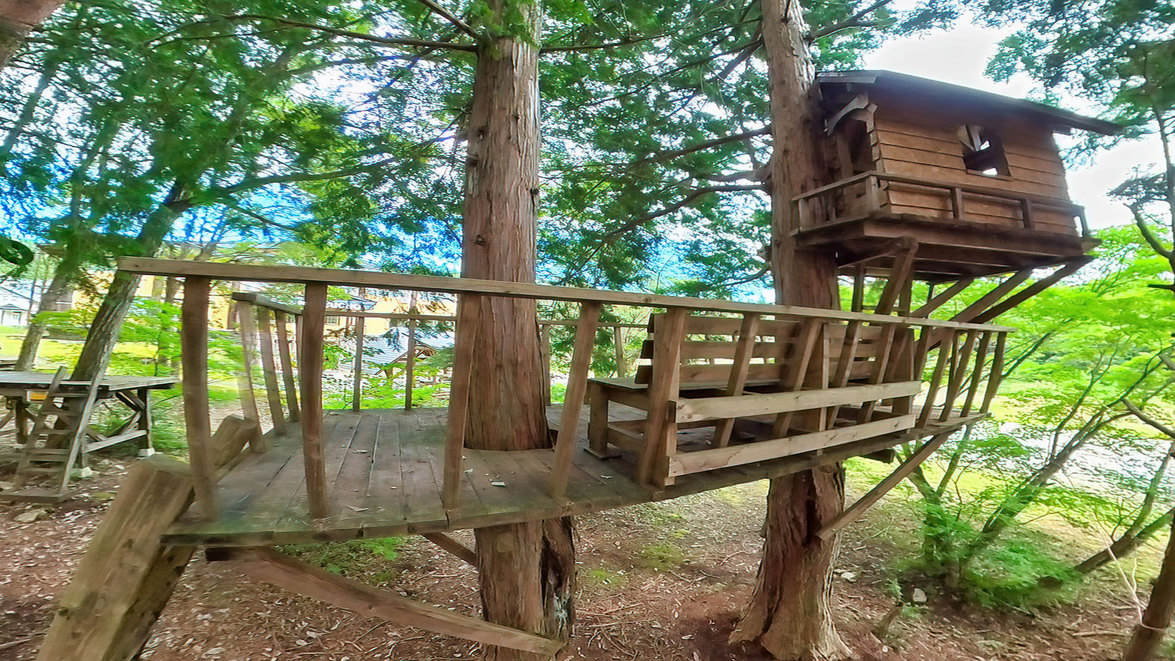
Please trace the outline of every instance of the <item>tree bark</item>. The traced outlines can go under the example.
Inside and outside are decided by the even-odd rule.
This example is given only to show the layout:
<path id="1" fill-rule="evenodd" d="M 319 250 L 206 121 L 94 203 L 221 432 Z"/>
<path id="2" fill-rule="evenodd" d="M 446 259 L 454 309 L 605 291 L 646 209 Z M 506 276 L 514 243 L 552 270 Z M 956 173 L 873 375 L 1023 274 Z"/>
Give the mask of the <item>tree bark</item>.
<path id="1" fill-rule="evenodd" d="M 64 302 L 78 276 L 82 261 L 81 251 L 75 248 L 75 243 L 66 243 L 63 255 L 56 267 L 52 278 L 46 288 L 42 291 L 37 312 L 30 320 L 14 369 L 20 371 L 33 370 L 35 366 L 40 343 L 43 338 L 47 325 L 45 321 L 36 317 L 41 313 L 55 310 L 60 302 Z"/>
<path id="2" fill-rule="evenodd" d="M 134 301 L 141 275 L 117 271 L 91 324 L 84 344 L 71 377 L 76 380 L 88 380 L 96 378 L 105 372 L 125 318 Z M 183 199 L 182 187 L 173 187 L 168 200 L 155 209 L 145 222 L 136 238 L 137 256 L 152 257 L 157 253 L 177 217 L 191 205 Z"/>
<path id="3" fill-rule="evenodd" d="M 1158 577 L 1154 581 L 1149 601 L 1140 623 L 1136 626 L 1123 656 L 1123 661 L 1148 661 L 1154 658 L 1175 615 L 1175 529 L 1173 527 Z"/>
<path id="4" fill-rule="evenodd" d="M 830 612 L 832 566 L 840 539 L 823 540 L 815 534 L 844 508 L 844 474 L 840 464 L 773 479 L 768 494 L 765 542 L 754 595 L 731 637 L 732 642 L 755 640 L 778 659 L 826 660 L 848 658 L 850 651 L 835 631 Z M 772 210 L 772 266 L 778 303 L 826 308 L 839 308 L 835 263 L 831 255 L 799 250 L 791 233 L 800 226 L 791 201 L 798 193 L 815 187 L 822 178 L 822 152 L 814 70 L 805 39 L 807 31 L 800 4 L 789 0 L 761 0 L 763 37 L 769 77 L 773 150 L 769 179 Z"/>
<path id="5" fill-rule="evenodd" d="M 489 2 L 494 24 L 508 24 L 504 17 L 517 9 L 531 31 L 530 38 L 500 36 L 483 43 L 479 50 L 469 122 L 463 238 L 463 276 L 519 282 L 535 282 L 537 196 L 539 191 L 538 37 L 542 11 L 537 3 L 512 3 L 501 0 Z M 468 447 L 495 450 L 521 450 L 549 446 L 541 385 L 542 374 L 535 302 L 516 299 L 484 297 L 478 317 L 478 347 L 472 366 L 472 382 L 478 385 L 470 402 L 466 439 Z M 568 637 L 573 616 L 574 556 L 570 518 L 483 528 L 475 531 L 483 612 L 489 621 L 553 637 Z M 489 647 L 485 658 L 497 661 L 531 660 L 544 657 L 507 648 Z"/>
<path id="6" fill-rule="evenodd" d="M 64 4 L 64 0 L 0 0 L 0 69 L 2 69 L 30 32 L 38 26 L 55 11 Z"/>

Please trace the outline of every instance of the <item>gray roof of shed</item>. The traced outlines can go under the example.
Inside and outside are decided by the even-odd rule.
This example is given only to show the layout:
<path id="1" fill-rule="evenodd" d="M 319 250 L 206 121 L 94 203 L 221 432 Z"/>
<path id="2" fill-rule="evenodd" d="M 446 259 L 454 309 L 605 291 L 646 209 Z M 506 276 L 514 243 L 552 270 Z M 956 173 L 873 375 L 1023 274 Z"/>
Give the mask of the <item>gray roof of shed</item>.
<path id="1" fill-rule="evenodd" d="M 1042 103 L 1011 97 L 935 80 L 884 70 L 826 71 L 817 75 L 819 85 L 846 85 L 850 84 L 873 85 L 893 90 L 948 98 L 956 101 L 994 107 L 1035 117 L 1056 127 L 1073 128 L 1114 136 L 1123 128 L 1115 123 L 1070 112 Z"/>

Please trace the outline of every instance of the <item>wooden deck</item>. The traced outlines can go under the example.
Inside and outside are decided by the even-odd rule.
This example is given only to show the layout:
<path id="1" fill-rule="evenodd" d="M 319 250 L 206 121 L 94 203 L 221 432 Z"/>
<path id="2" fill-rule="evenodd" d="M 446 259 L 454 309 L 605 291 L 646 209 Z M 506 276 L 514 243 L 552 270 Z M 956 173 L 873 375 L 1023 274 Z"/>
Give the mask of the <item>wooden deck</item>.
<path id="1" fill-rule="evenodd" d="M 674 485 L 660 490 L 633 481 L 634 458 L 627 456 L 603 460 L 583 451 L 588 441 L 581 432 L 565 499 L 555 500 L 546 493 L 554 456 L 551 450 L 520 452 L 465 451 L 465 474 L 459 507 L 447 512 L 441 503 L 445 411 L 440 409 L 411 410 L 327 411 L 323 427 L 331 516 L 316 523 L 309 517 L 300 440 L 292 437 L 275 437 L 273 449 L 262 455 L 250 455 L 218 483 L 220 515 L 215 521 L 201 522 L 191 510 L 165 535 L 169 542 L 227 546 L 247 546 L 336 540 L 465 529 L 595 511 L 670 498 L 790 473 L 825 463 L 876 452 L 905 441 L 959 427 L 986 414 L 952 418 L 931 427 L 835 447 L 818 454 L 814 452 L 683 477 Z M 551 407 L 547 414 L 553 428 L 557 426 L 562 407 Z M 614 417 L 625 419 L 624 407 L 614 406 Z M 686 449 L 691 441 L 686 431 L 680 443 Z M 585 407 L 580 430 L 587 428 Z"/>

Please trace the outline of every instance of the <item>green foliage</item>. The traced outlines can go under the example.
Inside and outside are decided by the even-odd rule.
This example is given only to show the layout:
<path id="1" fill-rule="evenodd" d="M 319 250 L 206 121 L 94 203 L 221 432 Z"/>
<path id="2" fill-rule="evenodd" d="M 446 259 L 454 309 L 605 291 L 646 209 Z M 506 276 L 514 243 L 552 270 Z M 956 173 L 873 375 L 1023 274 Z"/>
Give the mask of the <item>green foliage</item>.
<path id="1" fill-rule="evenodd" d="M 399 558 L 399 550 L 405 540 L 400 537 L 357 540 L 320 544 L 287 546 L 284 550 L 310 563 L 333 573 L 345 576 L 354 576 L 364 574 L 373 574 L 377 582 L 385 582 L 391 578 L 391 572 L 386 564 Z"/>

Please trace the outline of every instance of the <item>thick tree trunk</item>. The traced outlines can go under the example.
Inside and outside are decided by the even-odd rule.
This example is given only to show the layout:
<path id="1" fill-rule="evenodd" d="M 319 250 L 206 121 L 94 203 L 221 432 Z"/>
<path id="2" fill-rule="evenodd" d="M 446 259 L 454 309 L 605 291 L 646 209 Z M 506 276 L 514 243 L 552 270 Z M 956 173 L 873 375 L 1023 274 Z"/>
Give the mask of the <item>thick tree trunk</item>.
<path id="1" fill-rule="evenodd" d="M 64 4 L 64 0 L 0 0 L 0 68 L 4 67 L 10 58 L 31 31 L 38 26 L 55 11 Z"/>
<path id="2" fill-rule="evenodd" d="M 536 45 L 542 10 L 536 4 L 516 6 L 527 18 L 534 40 L 496 38 L 479 51 L 467 137 L 468 141 L 462 271 L 463 276 L 521 282 L 535 282 L 536 210 L 539 182 L 538 51 Z M 471 399 L 466 439 L 469 447 L 497 450 L 529 449 L 549 446 L 541 385 L 542 374 L 535 302 L 501 298 L 485 298 L 478 317 L 478 347 L 471 370 L 475 396 Z M 475 531 L 483 611 L 487 620 L 552 637 L 568 637 L 573 616 L 574 556 L 570 518 L 484 528 Z M 488 659 L 507 661 L 543 658 L 507 648 L 490 648 L 485 652 Z M 492 13 L 503 17 L 503 2 L 490 2 Z"/>
<path id="3" fill-rule="evenodd" d="M 779 659 L 845 659 L 850 653 L 835 631 L 830 612 L 832 567 L 839 539 L 824 541 L 815 534 L 842 510 L 844 502 L 843 469 L 837 464 L 772 480 L 767 503 L 766 538 L 755 590 L 751 602 L 731 637 L 732 642 L 755 640 Z M 835 265 L 830 255 L 799 251 L 790 233 L 800 225 L 790 200 L 800 192 L 819 185 L 822 159 L 819 132 L 820 128 L 813 65 L 808 54 L 801 5 L 790 0 L 761 0 L 763 38 L 768 67 L 774 148 L 770 172 L 773 234 L 772 263 L 778 303 L 828 308 L 839 307 Z"/>
<path id="4" fill-rule="evenodd" d="M 1158 577 L 1155 579 L 1149 601 L 1140 623 L 1136 626 L 1123 656 L 1123 661 L 1148 661 L 1154 658 L 1175 615 L 1175 529 L 1173 527 Z"/>

